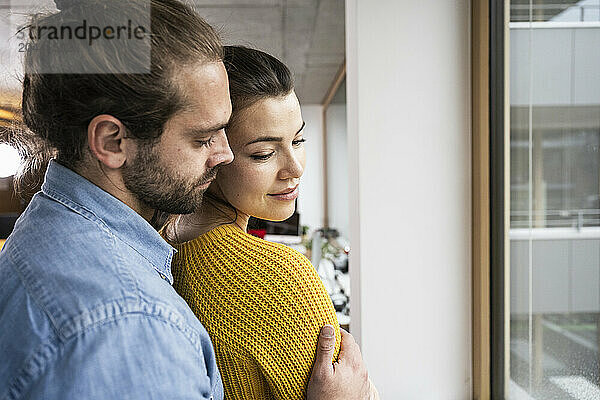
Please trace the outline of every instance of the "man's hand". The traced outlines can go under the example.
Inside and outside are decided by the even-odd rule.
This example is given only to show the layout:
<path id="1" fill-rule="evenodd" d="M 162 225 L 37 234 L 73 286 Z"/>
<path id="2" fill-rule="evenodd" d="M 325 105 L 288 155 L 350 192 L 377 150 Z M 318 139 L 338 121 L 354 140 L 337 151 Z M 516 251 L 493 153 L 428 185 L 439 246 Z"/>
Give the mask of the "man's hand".
<path id="1" fill-rule="evenodd" d="M 332 359 L 335 347 L 335 336 L 333 326 L 326 325 L 322 328 L 319 338 L 315 361 L 307 390 L 307 400 L 365 400 L 370 399 L 372 389 L 367 370 L 363 362 L 359 347 L 350 334 L 341 329 L 342 341 L 338 361 L 332 364 Z"/>

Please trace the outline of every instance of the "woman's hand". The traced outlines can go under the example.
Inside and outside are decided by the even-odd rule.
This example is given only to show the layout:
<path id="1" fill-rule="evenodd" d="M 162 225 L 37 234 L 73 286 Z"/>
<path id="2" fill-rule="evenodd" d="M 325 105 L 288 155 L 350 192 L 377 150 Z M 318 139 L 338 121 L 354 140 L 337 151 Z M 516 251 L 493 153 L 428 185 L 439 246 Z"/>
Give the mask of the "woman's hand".
<path id="1" fill-rule="evenodd" d="M 374 399 L 373 394 L 374 387 L 369 380 L 367 370 L 362 359 L 360 349 L 351 334 L 341 329 L 342 341 L 338 361 L 333 363 L 331 361 L 333 357 L 335 346 L 335 337 L 334 328 L 326 324 L 321 330 L 317 347 L 316 357 L 307 391 L 307 400 L 367 400 Z"/>

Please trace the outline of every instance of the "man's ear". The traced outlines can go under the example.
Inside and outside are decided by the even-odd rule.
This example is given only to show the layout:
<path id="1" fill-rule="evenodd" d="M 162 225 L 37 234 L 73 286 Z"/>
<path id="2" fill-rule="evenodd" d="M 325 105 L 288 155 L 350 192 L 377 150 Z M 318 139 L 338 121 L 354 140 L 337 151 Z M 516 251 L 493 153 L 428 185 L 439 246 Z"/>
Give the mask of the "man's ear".
<path id="1" fill-rule="evenodd" d="M 88 126 L 88 140 L 89 148 L 92 153 L 101 163 L 109 168 L 117 169 L 123 166 L 127 159 L 127 140 L 123 140 L 127 132 L 125 126 L 116 118 L 110 115 L 103 114 L 94 117 Z"/>

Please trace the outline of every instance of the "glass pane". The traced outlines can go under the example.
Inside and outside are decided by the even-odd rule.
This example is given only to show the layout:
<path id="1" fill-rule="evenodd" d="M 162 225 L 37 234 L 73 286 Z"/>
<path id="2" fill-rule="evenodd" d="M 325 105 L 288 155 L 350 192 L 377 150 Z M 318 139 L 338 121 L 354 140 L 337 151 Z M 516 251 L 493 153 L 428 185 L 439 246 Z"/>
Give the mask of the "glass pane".
<path id="1" fill-rule="evenodd" d="M 510 4 L 510 162 L 510 377 L 508 399 L 600 399 L 599 325 L 600 319 L 600 0 L 566 1 L 562 0 L 512 0 Z"/>

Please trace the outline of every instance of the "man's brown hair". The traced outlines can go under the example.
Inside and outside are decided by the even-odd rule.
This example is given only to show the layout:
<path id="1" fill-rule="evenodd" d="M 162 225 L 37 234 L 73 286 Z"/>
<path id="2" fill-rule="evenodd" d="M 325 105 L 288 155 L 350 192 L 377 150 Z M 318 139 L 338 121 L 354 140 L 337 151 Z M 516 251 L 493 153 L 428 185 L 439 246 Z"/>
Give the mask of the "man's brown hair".
<path id="1" fill-rule="evenodd" d="M 167 120 L 186 105 L 173 79 L 182 68 L 202 62 L 222 61 L 223 51 L 219 36 L 194 10 L 176 0 L 83 0 L 79 1 L 57 1 L 60 12 L 47 16 L 34 18 L 31 25 L 61 26 L 91 15 L 102 15 L 103 20 L 122 20 L 124 13 L 131 15 L 150 11 L 150 67 L 147 73 L 123 73 L 118 70 L 120 60 L 107 47 L 87 45 L 84 40 L 75 50 L 61 51 L 61 42 L 43 37 L 36 38 L 25 54 L 25 71 L 22 102 L 23 119 L 27 129 L 12 138 L 25 159 L 24 178 L 29 174 L 35 176 L 35 169 L 45 169 L 46 159 L 51 155 L 68 168 L 76 168 L 84 156 L 87 145 L 87 126 L 94 117 L 101 114 L 109 114 L 120 120 L 127 129 L 130 137 L 151 141 L 159 138 Z M 103 73 L 44 73 L 44 67 L 65 62 L 65 57 L 71 57 L 87 71 L 100 71 Z M 143 62 L 144 54 L 133 50 L 127 55 L 130 66 Z M 36 182 L 24 182 L 35 186 Z"/>

